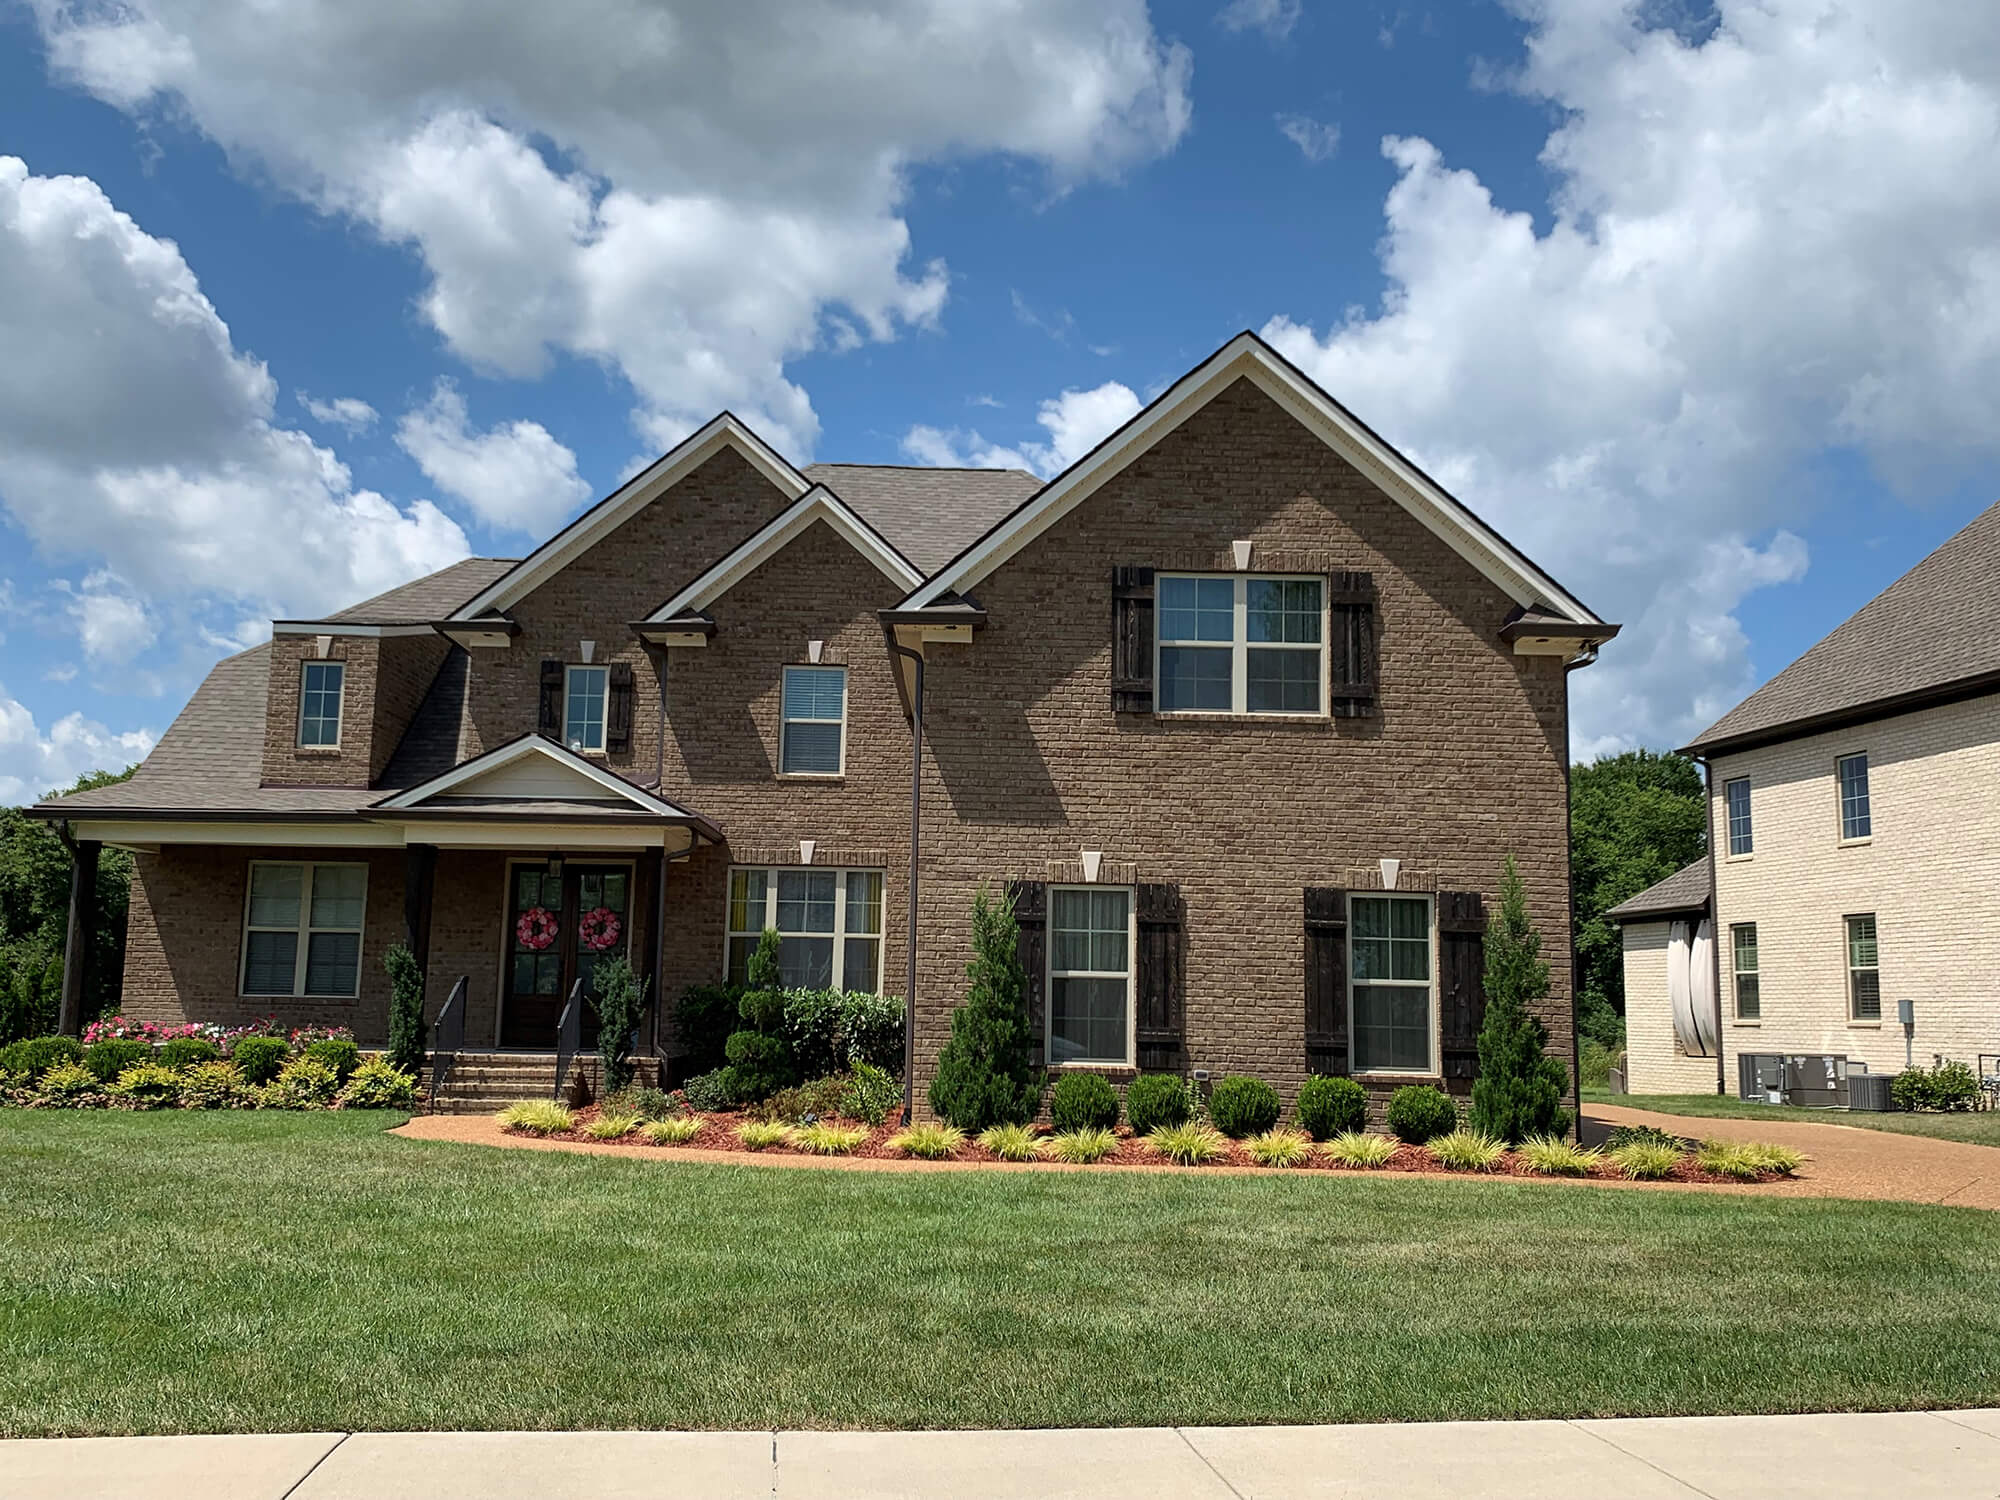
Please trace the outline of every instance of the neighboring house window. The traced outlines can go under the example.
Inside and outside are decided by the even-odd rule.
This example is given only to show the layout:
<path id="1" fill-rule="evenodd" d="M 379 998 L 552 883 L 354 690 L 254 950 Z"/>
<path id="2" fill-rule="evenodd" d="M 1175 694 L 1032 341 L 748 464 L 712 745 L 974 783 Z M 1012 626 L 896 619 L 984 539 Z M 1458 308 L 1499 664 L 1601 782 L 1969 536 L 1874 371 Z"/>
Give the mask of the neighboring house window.
<path id="1" fill-rule="evenodd" d="M 1872 834 L 1872 826 L 1868 774 L 1868 761 L 1865 753 L 1841 757 L 1836 761 L 1840 801 L 1841 836 L 1843 840 L 1868 839 Z"/>
<path id="2" fill-rule="evenodd" d="M 1319 715 L 1323 713 L 1326 669 L 1324 586 L 1318 578 L 1235 576 L 1161 576 L 1157 583 L 1158 651 L 1156 690 L 1158 712 Z"/>
<path id="3" fill-rule="evenodd" d="M 1846 927 L 1851 1019 L 1858 1021 L 1880 1021 L 1881 1008 L 1876 923 L 1874 914 L 1847 916 Z"/>
<path id="4" fill-rule="evenodd" d="M 1758 969 L 1758 942 L 1756 924 L 1735 924 L 1731 927 L 1736 1014 L 1738 1020 L 1758 1020 L 1761 1014 Z"/>
<path id="5" fill-rule="evenodd" d="M 837 775 L 843 771 L 844 753 L 845 667 L 784 667 L 782 687 L 780 769 L 782 774 Z"/>
<path id="6" fill-rule="evenodd" d="M 743 983 L 762 931 L 770 927 L 780 934 L 779 960 L 782 983 L 789 988 L 833 988 L 870 993 L 880 993 L 883 919 L 882 872 L 873 870 L 737 867 L 730 871 L 728 906 L 727 977 L 733 983 Z"/>
<path id="7" fill-rule="evenodd" d="M 246 995 L 353 997 L 358 991 L 367 873 L 365 864 L 251 863 L 249 874 L 241 992 Z"/>
<path id="8" fill-rule="evenodd" d="M 1053 1064 L 1088 1063 L 1131 1064 L 1133 963 L 1132 892 L 1129 888 L 1083 887 L 1052 887 L 1049 892 L 1048 1058 Z"/>
<path id="9" fill-rule="evenodd" d="M 1753 851 L 1753 841 L 1751 807 L 1751 785 L 1748 777 L 1725 781 L 1728 846 L 1730 856 L 1750 855 Z"/>
<path id="10" fill-rule="evenodd" d="M 337 747 L 340 741 L 344 664 L 336 661 L 310 661 L 303 664 L 300 709 L 299 741 L 300 747 Z"/>
<path id="11" fill-rule="evenodd" d="M 1434 1071 L 1433 1040 L 1436 1029 L 1432 965 L 1431 903 L 1427 897 L 1355 896 L 1350 900 L 1351 1029 L 1355 1072 L 1428 1073 Z"/>
<path id="12" fill-rule="evenodd" d="M 608 666 L 571 666 L 566 669 L 565 698 L 564 743 L 574 752 L 602 752 L 605 747 L 606 706 L 608 690 Z"/>

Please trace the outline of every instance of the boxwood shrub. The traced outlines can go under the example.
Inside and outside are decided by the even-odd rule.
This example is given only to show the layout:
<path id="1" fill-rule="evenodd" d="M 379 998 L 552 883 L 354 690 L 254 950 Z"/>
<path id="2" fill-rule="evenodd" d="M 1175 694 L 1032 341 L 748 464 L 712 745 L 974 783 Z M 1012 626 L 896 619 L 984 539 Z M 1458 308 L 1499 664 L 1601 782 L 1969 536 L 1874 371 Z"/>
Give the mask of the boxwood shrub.
<path id="1" fill-rule="evenodd" d="M 0 1049 L 0 1073 L 31 1081 L 39 1079 L 50 1067 L 64 1063 L 81 1064 L 84 1054 L 84 1046 L 74 1038 L 59 1034 L 16 1041 Z"/>
<path id="2" fill-rule="evenodd" d="M 158 1049 L 157 1060 L 160 1066 L 175 1070 L 182 1070 L 197 1064 L 217 1061 L 221 1052 L 211 1040 L 199 1037 L 181 1037 L 164 1042 Z"/>
<path id="3" fill-rule="evenodd" d="M 114 1083 L 127 1069 L 153 1062 L 153 1046 L 144 1040 L 108 1038 L 94 1043 L 85 1049 L 82 1060 L 101 1084 Z"/>
<path id="4" fill-rule="evenodd" d="M 1116 1125 L 1119 1113 L 1119 1102 L 1116 1092 L 1105 1078 L 1096 1073 L 1085 1071 L 1067 1071 L 1059 1077 L 1053 1089 L 1050 1104 L 1051 1123 L 1058 1134 L 1087 1130 L 1109 1130 Z"/>
<path id="5" fill-rule="evenodd" d="M 1215 1127 L 1225 1135 L 1237 1139 L 1267 1131 L 1278 1122 L 1282 1105 L 1274 1087 L 1260 1079 L 1245 1075 L 1231 1075 L 1218 1082 L 1210 1095 L 1209 1112 Z"/>
<path id="6" fill-rule="evenodd" d="M 354 1041 L 342 1038 L 327 1038 L 312 1042 L 304 1050 L 304 1055 L 322 1063 L 332 1071 L 340 1083 L 344 1084 L 360 1064 L 360 1049 Z"/>
<path id="7" fill-rule="evenodd" d="M 1344 1133 L 1362 1130 L 1366 1122 L 1366 1090 L 1352 1078 L 1316 1075 L 1306 1079 L 1298 1094 L 1297 1109 L 1300 1125 L 1315 1141 L 1325 1141 Z"/>
<path id="8" fill-rule="evenodd" d="M 290 1056 L 290 1045 L 284 1038 L 254 1035 L 237 1038 L 230 1056 L 246 1081 L 253 1084 L 264 1084 L 275 1078 Z"/>
<path id="9" fill-rule="evenodd" d="M 1457 1128 L 1457 1110 L 1450 1098 L 1431 1085 L 1411 1085 L 1398 1089 L 1391 1098 L 1387 1111 L 1387 1123 L 1391 1132 L 1406 1143 L 1422 1145 Z"/>
<path id="10" fill-rule="evenodd" d="M 1187 1082 L 1176 1074 L 1157 1073 L 1141 1075 L 1126 1088 L 1125 1109 L 1128 1122 L 1134 1133 L 1143 1136 L 1162 1126 L 1173 1127 L 1187 1123 L 1195 1115 L 1197 1102 Z"/>

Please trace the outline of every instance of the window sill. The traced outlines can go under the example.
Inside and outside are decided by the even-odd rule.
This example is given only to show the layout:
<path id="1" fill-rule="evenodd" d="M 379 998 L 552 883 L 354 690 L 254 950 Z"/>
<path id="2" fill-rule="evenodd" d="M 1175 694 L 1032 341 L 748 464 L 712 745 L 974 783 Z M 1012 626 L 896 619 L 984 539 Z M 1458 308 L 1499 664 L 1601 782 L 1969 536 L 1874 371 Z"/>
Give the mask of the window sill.
<path id="1" fill-rule="evenodd" d="M 273 1002 L 295 1000 L 321 1002 L 338 1002 L 359 1000 L 359 990 L 355 992 L 340 994 L 248 992 L 238 991 L 237 999 L 254 1002 L 266 1001 Z"/>
<path id="2" fill-rule="evenodd" d="M 1837 847 L 1842 848 L 1864 847 L 1872 844 L 1872 835 L 1850 839 L 1842 839 L 1837 841 Z"/>
<path id="3" fill-rule="evenodd" d="M 1755 1018 L 1747 1019 L 1739 1018 L 1732 1022 L 1732 1026 L 1747 1028 L 1756 1028 L 1761 1026 L 1761 1018 Z"/>
<path id="4" fill-rule="evenodd" d="M 780 771 L 774 774 L 778 781 L 789 782 L 841 783 L 846 779 L 844 772 L 819 773 L 815 772 L 788 772 Z"/>
<path id="5" fill-rule="evenodd" d="M 1750 853 L 1725 855 L 1724 863 L 1735 864 L 1746 863 L 1755 859 L 1754 851 Z"/>
<path id="6" fill-rule="evenodd" d="M 1062 1062 L 1050 1061 L 1045 1065 L 1053 1071 L 1094 1072 L 1107 1075 L 1134 1074 L 1138 1071 L 1135 1063 L 1119 1061 L 1074 1060 Z"/>
<path id="7" fill-rule="evenodd" d="M 329 746 L 315 746 L 295 745 L 294 754 L 301 757 L 320 759 L 336 758 L 342 754 L 342 749 L 339 745 Z"/>
<path id="8" fill-rule="evenodd" d="M 1873 1021 L 1867 1020 L 1851 1019 L 1847 1024 L 1850 1029 L 1857 1029 L 1880 1030 L 1884 1023 L 1878 1019 Z"/>
<path id="9" fill-rule="evenodd" d="M 1218 722 L 1252 724 L 1258 723 L 1325 724 L 1332 722 L 1333 716 L 1327 713 L 1275 712 L 1266 713 L 1192 710 L 1169 711 L 1155 710 L 1151 716 L 1157 720 L 1169 722 Z"/>
<path id="10" fill-rule="evenodd" d="M 1408 1082 L 1440 1084 L 1444 1081 L 1441 1071 L 1420 1071 L 1356 1070 L 1349 1075 L 1358 1081 L 1380 1083 L 1404 1083 Z"/>

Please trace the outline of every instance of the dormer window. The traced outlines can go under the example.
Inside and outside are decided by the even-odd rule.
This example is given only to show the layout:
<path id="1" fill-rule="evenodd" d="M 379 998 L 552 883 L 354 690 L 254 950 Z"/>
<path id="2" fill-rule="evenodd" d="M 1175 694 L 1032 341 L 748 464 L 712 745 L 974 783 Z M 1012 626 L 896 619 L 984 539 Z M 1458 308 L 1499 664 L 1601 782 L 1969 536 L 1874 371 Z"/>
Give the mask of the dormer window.
<path id="1" fill-rule="evenodd" d="M 606 708 L 608 693 L 608 666 L 569 666 L 566 674 L 563 743 L 573 751 L 581 753 L 602 753 L 605 748 Z"/>
<path id="2" fill-rule="evenodd" d="M 298 742 L 303 748 L 338 748 L 340 741 L 344 672 L 344 663 L 336 661 L 310 661 L 303 664 Z"/>

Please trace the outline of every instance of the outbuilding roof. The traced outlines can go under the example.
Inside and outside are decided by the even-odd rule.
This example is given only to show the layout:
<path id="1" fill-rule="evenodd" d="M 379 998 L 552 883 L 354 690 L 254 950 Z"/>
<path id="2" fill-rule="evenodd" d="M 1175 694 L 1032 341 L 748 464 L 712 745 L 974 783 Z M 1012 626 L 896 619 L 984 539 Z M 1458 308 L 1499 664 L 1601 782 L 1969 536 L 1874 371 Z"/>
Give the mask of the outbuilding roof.
<path id="1" fill-rule="evenodd" d="M 1678 913 L 1706 910 L 1710 900 L 1711 887 L 1709 859 L 1705 855 L 1609 910 L 1606 915 L 1617 921 L 1652 919 Z"/>

